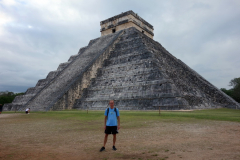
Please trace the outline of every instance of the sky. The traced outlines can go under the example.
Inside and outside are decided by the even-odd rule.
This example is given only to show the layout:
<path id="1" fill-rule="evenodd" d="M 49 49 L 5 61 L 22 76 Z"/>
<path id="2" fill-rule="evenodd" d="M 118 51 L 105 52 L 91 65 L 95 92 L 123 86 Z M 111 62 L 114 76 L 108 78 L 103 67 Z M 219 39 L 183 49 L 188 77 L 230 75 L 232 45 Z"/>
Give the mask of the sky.
<path id="1" fill-rule="evenodd" d="M 225 88 L 230 89 L 229 83 L 231 79 L 240 77 L 240 0 L 147 0 L 118 0 L 114 1 L 110 0 L 47 0 L 0 0 L 0 91 L 24 92 L 30 87 L 34 87 L 39 79 L 44 79 L 50 71 L 56 70 L 59 64 L 68 61 L 69 57 L 78 53 L 79 49 L 88 45 L 90 40 L 100 37 L 100 21 L 104 20 L 129 10 L 133 11 L 152 25 L 154 26 L 154 40 L 157 41 L 173 55 L 182 61 L 218 88 Z"/>

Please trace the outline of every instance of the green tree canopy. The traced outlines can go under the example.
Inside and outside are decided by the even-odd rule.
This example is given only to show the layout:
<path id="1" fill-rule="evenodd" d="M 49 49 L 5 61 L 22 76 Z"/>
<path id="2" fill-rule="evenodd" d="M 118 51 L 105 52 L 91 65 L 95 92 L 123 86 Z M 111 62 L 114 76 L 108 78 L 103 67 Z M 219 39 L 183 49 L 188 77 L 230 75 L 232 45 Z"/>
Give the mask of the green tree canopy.
<path id="1" fill-rule="evenodd" d="M 221 88 L 222 91 L 231 97 L 236 101 L 239 103 L 240 103 L 240 76 L 239 78 L 235 78 L 230 81 L 230 85 L 228 85 L 234 87 L 228 90 L 224 88 Z"/>
<path id="2" fill-rule="evenodd" d="M 233 89 L 238 87 L 240 84 L 240 76 L 239 78 L 235 78 L 230 81 L 230 86 L 233 86 Z"/>
<path id="3" fill-rule="evenodd" d="M 25 94 L 23 93 L 17 93 L 6 91 L 0 91 L 0 104 L 4 105 L 6 103 L 12 103 L 12 102 L 16 96 Z"/>

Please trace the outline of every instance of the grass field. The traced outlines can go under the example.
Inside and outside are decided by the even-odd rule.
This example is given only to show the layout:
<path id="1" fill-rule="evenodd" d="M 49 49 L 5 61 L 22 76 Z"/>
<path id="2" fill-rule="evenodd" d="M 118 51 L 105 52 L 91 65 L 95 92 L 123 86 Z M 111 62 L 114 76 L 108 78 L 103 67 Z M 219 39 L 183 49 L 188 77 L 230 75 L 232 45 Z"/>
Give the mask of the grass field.
<path id="1" fill-rule="evenodd" d="M 112 139 L 110 135 L 105 151 L 101 153 L 99 151 L 102 145 L 104 136 L 103 129 L 104 111 L 89 111 L 88 113 L 84 110 L 50 111 L 52 112 L 32 112 L 27 115 L 23 113 L 4 112 L 0 116 L 0 159 L 65 159 L 160 159 L 240 159 L 240 110 L 222 109 L 216 109 L 212 110 L 198 110 L 185 112 L 181 111 L 161 111 L 161 115 L 156 111 L 120 111 L 121 125 L 120 133 L 117 136 L 117 151 L 111 151 Z"/>

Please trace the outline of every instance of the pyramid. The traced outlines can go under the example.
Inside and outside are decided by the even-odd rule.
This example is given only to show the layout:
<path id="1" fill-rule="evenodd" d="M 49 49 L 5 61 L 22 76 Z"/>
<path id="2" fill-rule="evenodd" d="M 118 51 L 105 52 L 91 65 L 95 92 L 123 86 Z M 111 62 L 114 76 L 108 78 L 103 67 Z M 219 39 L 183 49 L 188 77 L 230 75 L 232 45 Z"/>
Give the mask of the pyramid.
<path id="1" fill-rule="evenodd" d="M 22 110 L 28 107 L 34 111 L 76 109 L 102 110 L 107 107 L 109 100 L 114 100 L 117 108 L 127 110 L 152 110 L 160 108 L 164 110 L 197 109 L 224 108 L 223 107 L 238 109 L 240 108 L 239 104 L 205 79 L 181 61 L 168 52 L 161 44 L 153 40 L 153 26 L 132 11 L 128 11 L 100 22 L 101 28 L 101 37 L 91 40 L 87 46 L 80 49 L 78 54 L 74 55 L 69 58 L 68 62 L 60 64 L 57 70 L 50 72 L 46 78 L 39 80 L 35 87 L 28 89 L 24 95 L 17 96 L 11 104 L 4 105 L 5 110 Z"/>

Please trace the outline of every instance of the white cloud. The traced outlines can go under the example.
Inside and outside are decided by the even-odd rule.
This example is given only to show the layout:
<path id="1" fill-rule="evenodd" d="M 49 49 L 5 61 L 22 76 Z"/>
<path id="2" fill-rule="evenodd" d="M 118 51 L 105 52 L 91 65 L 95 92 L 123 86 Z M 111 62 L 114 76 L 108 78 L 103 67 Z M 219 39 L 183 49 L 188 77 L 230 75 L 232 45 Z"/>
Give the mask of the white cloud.
<path id="1" fill-rule="evenodd" d="M 0 3 L 1 4 L 5 6 L 12 6 L 17 4 L 15 0 L 1 0 Z"/>
<path id="2" fill-rule="evenodd" d="M 13 19 L 13 18 L 9 16 L 7 16 L 4 12 L 0 11 L 0 36 L 3 36 L 4 32 L 5 34 L 4 26 L 14 20 Z"/>

